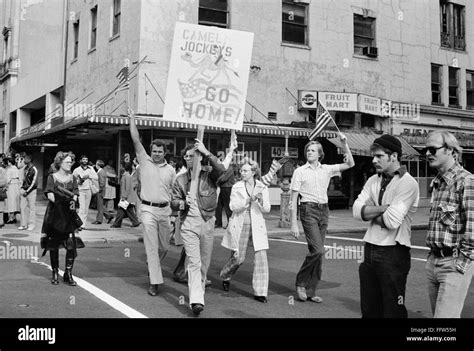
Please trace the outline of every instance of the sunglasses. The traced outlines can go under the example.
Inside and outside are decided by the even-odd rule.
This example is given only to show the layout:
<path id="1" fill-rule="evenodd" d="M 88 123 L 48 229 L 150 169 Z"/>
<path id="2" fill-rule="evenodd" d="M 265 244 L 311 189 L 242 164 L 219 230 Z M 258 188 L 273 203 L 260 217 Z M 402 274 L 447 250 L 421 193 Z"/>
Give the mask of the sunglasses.
<path id="1" fill-rule="evenodd" d="M 432 146 L 423 148 L 421 151 L 424 156 L 428 151 L 429 151 L 431 155 L 435 155 L 439 149 L 447 147 L 445 144 L 439 147 L 436 147 Z"/>

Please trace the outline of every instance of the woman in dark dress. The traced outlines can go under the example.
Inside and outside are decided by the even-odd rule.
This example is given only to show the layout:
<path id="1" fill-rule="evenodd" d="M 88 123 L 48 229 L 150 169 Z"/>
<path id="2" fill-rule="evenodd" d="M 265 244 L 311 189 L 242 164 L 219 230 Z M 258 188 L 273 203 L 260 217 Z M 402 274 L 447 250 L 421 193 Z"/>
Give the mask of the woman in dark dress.
<path id="1" fill-rule="evenodd" d="M 74 236 L 81 224 L 76 221 L 76 203 L 79 192 L 77 182 L 73 176 L 71 171 L 72 161 L 71 156 L 67 153 L 59 152 L 56 156 L 54 161 L 57 172 L 48 175 L 47 183 L 45 194 L 49 200 L 44 219 L 42 229 L 41 247 L 44 249 L 44 254 L 49 249 L 52 269 L 52 276 L 51 283 L 55 285 L 59 284 L 58 276 L 59 264 L 59 248 L 66 248 L 65 269 L 63 277 L 63 282 L 73 286 L 77 285 L 72 276 L 72 270 L 75 258 L 77 254 L 76 250 L 78 241 L 81 245 L 82 243 Z"/>

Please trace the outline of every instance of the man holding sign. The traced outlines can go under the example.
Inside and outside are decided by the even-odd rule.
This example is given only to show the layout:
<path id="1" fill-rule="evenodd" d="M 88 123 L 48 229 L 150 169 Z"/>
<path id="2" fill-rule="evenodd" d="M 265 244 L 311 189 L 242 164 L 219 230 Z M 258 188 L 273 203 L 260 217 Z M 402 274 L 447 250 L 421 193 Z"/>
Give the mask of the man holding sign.
<path id="1" fill-rule="evenodd" d="M 216 183 L 219 177 L 225 172 L 225 168 L 214 155 L 210 153 L 199 139 L 195 139 L 196 143 L 185 148 L 184 158 L 186 162 L 187 171 L 177 177 L 173 185 L 171 206 L 173 210 L 181 211 L 181 235 L 188 260 L 188 277 L 189 297 L 192 310 L 195 316 L 199 315 L 204 307 L 204 298 L 205 284 L 212 253 L 214 236 L 215 212 L 217 204 L 217 187 Z M 198 156 L 199 166 L 204 156 L 210 163 L 213 170 L 200 170 L 198 178 L 198 186 L 195 194 L 191 193 L 191 183 L 194 159 Z"/>

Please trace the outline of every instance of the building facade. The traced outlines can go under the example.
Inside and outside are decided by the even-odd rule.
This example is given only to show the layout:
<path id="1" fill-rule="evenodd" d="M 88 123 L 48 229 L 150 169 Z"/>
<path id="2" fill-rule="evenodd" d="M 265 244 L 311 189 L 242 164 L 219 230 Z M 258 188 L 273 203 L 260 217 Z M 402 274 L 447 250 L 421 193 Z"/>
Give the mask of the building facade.
<path id="1" fill-rule="evenodd" d="M 370 142 L 384 131 L 400 136 L 404 147 L 404 162 L 419 181 L 422 196 L 427 196 L 429 180 L 433 173 L 415 150 L 425 143 L 427 132 L 441 128 L 456 132 L 466 150 L 463 160 L 466 169 L 474 169 L 470 151 L 473 147 L 474 59 L 469 53 L 473 45 L 474 5 L 468 0 L 447 1 L 319 0 L 280 1 L 194 0 L 121 0 L 17 1 L 0 0 L 6 7 L 16 4 L 16 10 L 3 20 L 18 23 L 19 30 L 12 26 L 7 31 L 10 36 L 17 36 L 21 66 L 1 84 L 9 97 L 2 107 L 2 118 L 6 122 L 4 148 L 32 149 L 49 165 L 57 148 L 87 154 L 90 159 L 112 160 L 118 165 L 122 154 L 134 152 L 128 131 L 127 104 L 136 112 L 144 146 L 154 138 L 164 139 L 168 146 L 169 156 L 179 158 L 180 150 L 196 136 L 196 126 L 162 120 L 174 28 L 177 21 L 254 32 L 254 41 L 243 130 L 238 135 L 240 156 L 247 155 L 259 161 L 265 173 L 273 158 L 288 152 L 292 158 L 279 173 L 272 192 L 272 203 L 279 203 L 278 180 L 291 176 L 295 167 L 304 160 L 303 150 L 309 133 L 315 125 L 317 99 L 331 112 L 339 128 L 347 134 L 356 159 L 356 167 L 331 183 L 332 198 L 350 205 L 371 172 Z M 329 126 L 319 137 L 326 151 L 325 163 L 342 163 L 336 128 Z M 223 156 L 230 138 L 230 131 L 206 129 L 205 141 L 213 152 Z M 117 76 L 126 59 L 130 65 L 130 89 L 113 93 L 119 82 Z M 53 42 L 57 44 L 55 49 L 44 44 L 46 37 L 37 33 L 56 29 Z M 42 16 L 28 17 L 36 12 L 49 11 L 44 30 L 39 28 Z M 37 50 L 30 46 L 22 54 L 21 49 L 27 39 L 36 41 Z M 23 38 L 23 26 L 31 26 L 31 38 Z M 20 17 L 25 7 L 27 16 Z"/>

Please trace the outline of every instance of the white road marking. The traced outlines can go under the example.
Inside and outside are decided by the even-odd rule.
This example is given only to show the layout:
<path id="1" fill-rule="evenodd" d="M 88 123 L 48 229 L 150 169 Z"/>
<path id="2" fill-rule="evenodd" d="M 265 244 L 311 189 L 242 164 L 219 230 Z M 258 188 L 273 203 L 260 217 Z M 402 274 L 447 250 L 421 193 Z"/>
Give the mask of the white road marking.
<path id="1" fill-rule="evenodd" d="M 275 241 L 291 243 L 299 244 L 304 245 L 308 245 L 306 244 L 308 243 L 295 240 L 290 240 L 280 239 L 270 238 L 267 240 L 271 241 Z M 364 241 L 361 239 L 354 238 L 338 237 L 330 236 L 326 236 L 326 238 L 343 240 L 360 242 Z M 412 246 L 412 248 L 424 250 L 430 250 L 426 247 L 416 246 Z M 414 257 L 411 257 L 412 260 L 423 261 L 421 262 L 426 262 L 426 259 L 422 259 Z M 333 248 L 333 246 L 329 245 L 325 245 L 325 248 Z M 343 249 L 352 252 L 357 252 L 348 248 Z"/>
<path id="2" fill-rule="evenodd" d="M 106 303 L 113 308 L 118 311 L 130 318 L 148 318 L 148 317 L 139 312 L 118 300 L 107 293 L 86 281 L 74 275 L 74 280 L 76 281 L 78 286 L 82 288 Z M 38 261 L 36 257 L 30 261 L 30 262 L 42 265 L 48 267 L 48 269 L 52 270 L 51 266 L 43 262 Z M 61 270 L 58 271 L 62 275 L 65 273 Z"/>

